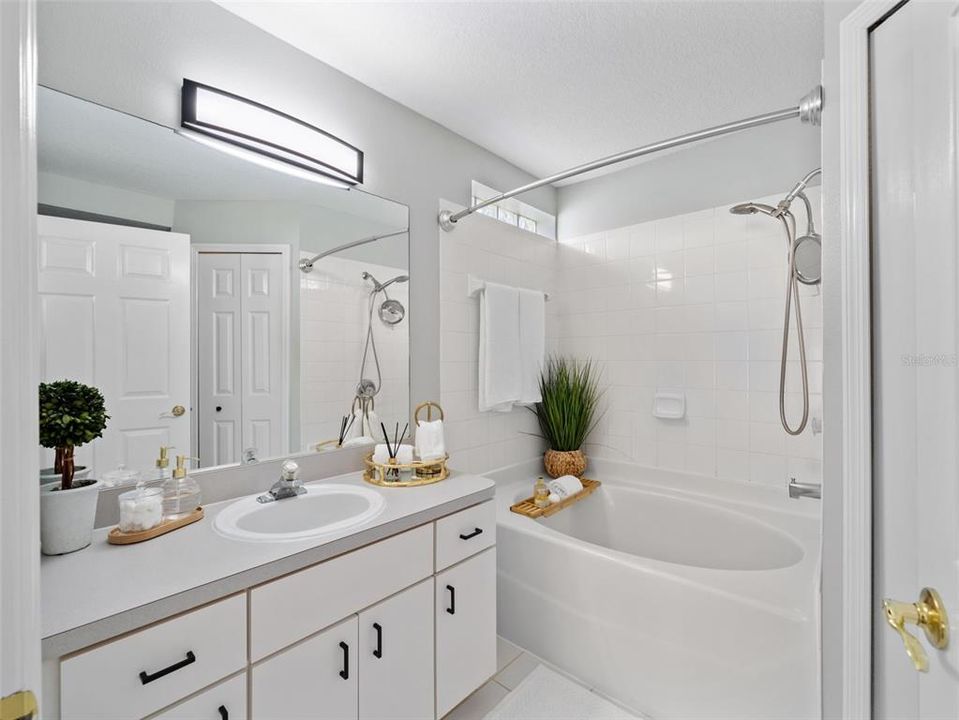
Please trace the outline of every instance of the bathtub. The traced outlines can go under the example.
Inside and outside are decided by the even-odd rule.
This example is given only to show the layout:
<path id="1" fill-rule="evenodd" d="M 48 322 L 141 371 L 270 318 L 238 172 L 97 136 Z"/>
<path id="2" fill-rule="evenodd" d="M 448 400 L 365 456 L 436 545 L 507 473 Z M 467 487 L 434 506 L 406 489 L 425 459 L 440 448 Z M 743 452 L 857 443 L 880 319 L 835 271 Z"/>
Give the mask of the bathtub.
<path id="1" fill-rule="evenodd" d="M 616 701 L 655 720 L 724 719 L 810 719 L 819 717 L 819 502 L 788 500 L 785 489 L 731 482 L 613 462 L 594 461 L 587 475 L 604 483 L 593 495 L 545 520 L 536 521 L 510 512 L 510 504 L 531 494 L 532 482 L 542 472 L 537 462 L 486 474 L 497 481 L 498 633 Z"/>

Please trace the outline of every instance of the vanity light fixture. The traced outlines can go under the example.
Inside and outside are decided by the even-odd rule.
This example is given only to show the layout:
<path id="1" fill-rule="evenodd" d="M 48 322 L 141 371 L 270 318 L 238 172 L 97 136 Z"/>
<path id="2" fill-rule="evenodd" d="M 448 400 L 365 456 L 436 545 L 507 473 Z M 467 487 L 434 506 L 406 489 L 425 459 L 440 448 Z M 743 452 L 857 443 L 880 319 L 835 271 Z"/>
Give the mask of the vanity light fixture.
<path id="1" fill-rule="evenodd" d="M 283 172 L 337 187 L 347 188 L 363 182 L 364 153 L 348 143 L 310 124 L 262 104 L 210 86 L 184 78 L 181 95 L 181 128 L 177 133 L 228 153 Z"/>

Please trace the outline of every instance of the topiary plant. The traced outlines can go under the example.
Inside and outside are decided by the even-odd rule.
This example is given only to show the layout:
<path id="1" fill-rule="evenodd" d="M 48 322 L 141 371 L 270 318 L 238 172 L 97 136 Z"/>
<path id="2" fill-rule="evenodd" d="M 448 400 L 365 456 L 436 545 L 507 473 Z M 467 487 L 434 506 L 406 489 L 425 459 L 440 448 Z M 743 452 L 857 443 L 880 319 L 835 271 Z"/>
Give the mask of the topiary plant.
<path id="1" fill-rule="evenodd" d="M 56 449 L 55 471 L 61 473 L 61 490 L 72 488 L 74 472 L 74 449 L 102 436 L 109 417 L 106 412 L 104 397 L 98 389 L 75 381 L 62 380 L 50 383 L 41 383 L 39 387 L 39 433 L 41 446 Z"/>

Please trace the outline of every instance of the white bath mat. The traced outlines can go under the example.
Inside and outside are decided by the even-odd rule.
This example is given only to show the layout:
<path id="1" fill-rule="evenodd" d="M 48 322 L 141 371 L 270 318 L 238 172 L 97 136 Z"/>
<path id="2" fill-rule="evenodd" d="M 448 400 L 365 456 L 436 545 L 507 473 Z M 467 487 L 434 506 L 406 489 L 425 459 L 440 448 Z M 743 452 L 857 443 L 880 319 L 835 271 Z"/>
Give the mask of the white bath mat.
<path id="1" fill-rule="evenodd" d="M 486 716 L 484 720 L 638 720 L 638 718 L 590 691 L 540 664 Z"/>

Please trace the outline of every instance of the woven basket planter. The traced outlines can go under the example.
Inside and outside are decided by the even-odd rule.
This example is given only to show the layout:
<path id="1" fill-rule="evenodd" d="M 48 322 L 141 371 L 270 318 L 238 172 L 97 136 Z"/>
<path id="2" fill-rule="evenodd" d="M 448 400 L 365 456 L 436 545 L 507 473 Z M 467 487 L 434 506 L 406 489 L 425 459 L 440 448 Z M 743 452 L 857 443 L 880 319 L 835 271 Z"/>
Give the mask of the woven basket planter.
<path id="1" fill-rule="evenodd" d="M 551 477 L 556 478 L 566 475 L 572 475 L 581 478 L 586 469 L 587 463 L 587 459 L 585 455 L 581 450 L 571 451 L 556 451 L 551 449 L 546 451 L 544 458 L 544 466 L 547 472 Z"/>

